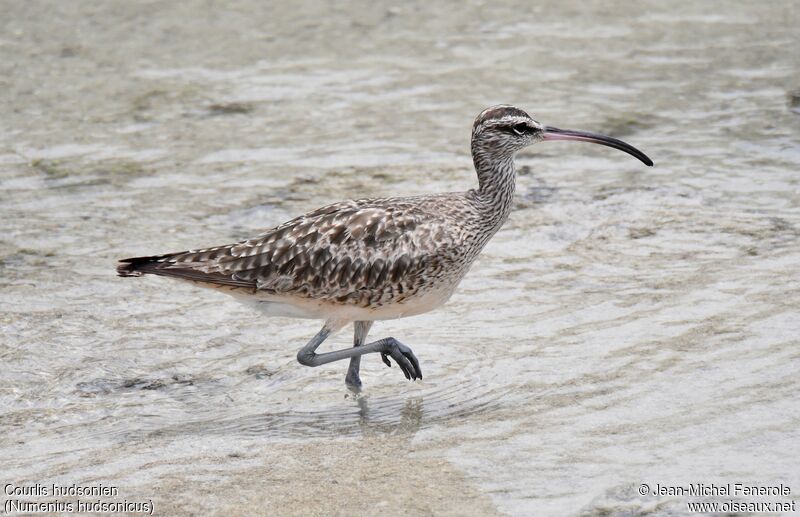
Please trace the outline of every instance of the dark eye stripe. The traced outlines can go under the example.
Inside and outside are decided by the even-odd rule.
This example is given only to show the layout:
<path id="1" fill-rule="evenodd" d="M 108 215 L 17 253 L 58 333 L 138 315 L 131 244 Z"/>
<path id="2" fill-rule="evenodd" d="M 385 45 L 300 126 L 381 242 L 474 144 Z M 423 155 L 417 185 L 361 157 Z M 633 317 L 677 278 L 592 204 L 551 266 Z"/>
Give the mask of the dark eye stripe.
<path id="1" fill-rule="evenodd" d="M 499 128 L 506 133 L 519 136 L 527 133 L 532 130 L 524 123 L 520 123 L 513 126 L 503 126 Z"/>

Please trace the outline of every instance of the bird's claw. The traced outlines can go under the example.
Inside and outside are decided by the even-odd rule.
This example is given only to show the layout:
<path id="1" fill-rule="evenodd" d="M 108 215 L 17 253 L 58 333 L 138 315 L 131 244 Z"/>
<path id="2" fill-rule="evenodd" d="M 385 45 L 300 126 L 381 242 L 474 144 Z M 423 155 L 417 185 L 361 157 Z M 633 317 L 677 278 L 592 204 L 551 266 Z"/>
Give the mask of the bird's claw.
<path id="1" fill-rule="evenodd" d="M 410 348 L 394 339 L 392 339 L 386 347 L 386 351 L 381 353 L 382 362 L 391 368 L 390 356 L 399 366 L 408 380 L 413 380 L 422 379 L 422 374 L 418 359 Z"/>

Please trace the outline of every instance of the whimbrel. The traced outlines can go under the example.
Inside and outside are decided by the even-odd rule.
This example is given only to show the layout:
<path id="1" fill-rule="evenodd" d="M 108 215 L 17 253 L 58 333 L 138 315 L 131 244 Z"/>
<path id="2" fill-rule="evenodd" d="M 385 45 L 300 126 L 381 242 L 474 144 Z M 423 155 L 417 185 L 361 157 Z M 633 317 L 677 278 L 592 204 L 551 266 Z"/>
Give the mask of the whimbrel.
<path id="1" fill-rule="evenodd" d="M 302 365 L 315 366 L 350 358 L 345 383 L 356 392 L 361 386 L 359 372 L 361 355 L 378 352 L 388 367 L 392 357 L 409 381 L 423 378 L 419 362 L 411 349 L 391 336 L 366 344 L 367 334 L 375 321 L 416 315 L 432 310 L 448 300 L 484 246 L 509 217 L 515 186 L 514 154 L 535 142 L 551 140 L 576 140 L 604 145 L 626 152 L 650 167 L 653 163 L 645 154 L 621 140 L 589 132 L 565 130 L 540 124 L 523 111 L 510 105 L 497 105 L 480 112 L 473 125 L 471 147 L 479 187 L 467 191 L 419 196 L 351 200 L 324 206 L 246 240 L 232 244 L 154 256 L 121 259 L 116 271 L 122 276 L 159 275 L 181 279 L 225 292 L 254 304 L 266 314 L 325 320 L 322 328 L 296 355 Z M 315 351 L 327 337 L 352 322 L 354 326 L 354 347 L 320 354 Z"/>

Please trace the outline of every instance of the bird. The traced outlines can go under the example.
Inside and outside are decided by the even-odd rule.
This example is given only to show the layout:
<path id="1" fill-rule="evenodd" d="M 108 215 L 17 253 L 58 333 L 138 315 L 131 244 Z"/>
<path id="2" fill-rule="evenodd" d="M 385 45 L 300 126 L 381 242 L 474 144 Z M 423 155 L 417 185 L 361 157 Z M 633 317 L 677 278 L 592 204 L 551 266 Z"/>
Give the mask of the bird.
<path id="1" fill-rule="evenodd" d="M 471 137 L 471 151 L 478 186 L 466 191 L 399 197 L 356 199 L 326 205 L 249 238 L 231 244 L 156 255 L 121 259 L 116 266 L 119 277 L 154 275 L 178 279 L 223 292 L 254 306 L 264 315 L 324 320 L 322 328 L 297 353 L 297 362 L 310 368 L 349 358 L 344 384 L 353 391 L 360 392 L 363 384 L 360 375 L 360 359 L 365 354 L 378 353 L 388 367 L 393 359 L 408 380 L 423 379 L 420 363 L 412 349 L 392 336 L 367 343 L 367 336 L 375 321 L 407 317 L 431 311 L 447 302 L 483 248 L 510 216 L 515 188 L 515 154 L 540 141 L 578 141 L 598 144 L 621 150 L 651 167 L 654 162 L 634 146 L 610 136 L 543 125 L 519 108 L 505 104 L 485 108 L 474 120 Z M 352 323 L 354 327 L 353 347 L 318 354 L 317 350 L 325 339 Z"/>

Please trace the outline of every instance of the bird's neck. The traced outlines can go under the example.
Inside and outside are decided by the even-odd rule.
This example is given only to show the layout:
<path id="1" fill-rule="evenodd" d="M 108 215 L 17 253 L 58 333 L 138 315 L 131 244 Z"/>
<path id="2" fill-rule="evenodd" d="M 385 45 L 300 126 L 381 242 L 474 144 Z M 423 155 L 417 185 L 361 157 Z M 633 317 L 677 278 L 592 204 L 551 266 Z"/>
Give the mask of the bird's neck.
<path id="1" fill-rule="evenodd" d="M 474 192 L 475 198 L 484 213 L 485 222 L 491 225 L 495 232 L 506 221 L 510 213 L 513 201 L 515 186 L 514 152 L 492 152 L 477 145 L 473 141 L 472 152 L 474 165 L 478 176 L 479 187 Z"/>

